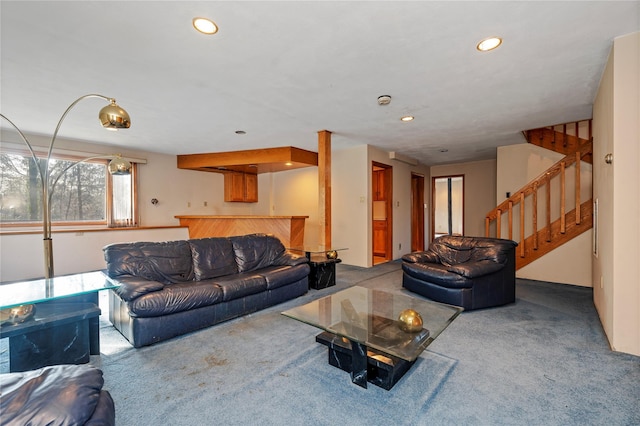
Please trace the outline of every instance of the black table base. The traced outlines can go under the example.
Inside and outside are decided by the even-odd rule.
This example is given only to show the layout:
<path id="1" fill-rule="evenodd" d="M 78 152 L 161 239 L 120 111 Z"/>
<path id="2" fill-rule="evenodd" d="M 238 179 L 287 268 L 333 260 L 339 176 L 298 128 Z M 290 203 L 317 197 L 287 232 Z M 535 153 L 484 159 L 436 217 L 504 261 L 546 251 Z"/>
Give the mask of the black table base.
<path id="1" fill-rule="evenodd" d="M 328 358 L 329 364 L 351 374 L 352 382 L 366 389 L 368 382 L 389 391 L 411 367 L 416 361 L 409 361 L 365 347 L 366 346 L 328 332 L 323 332 L 316 336 L 316 341 L 328 347 Z"/>
<path id="2" fill-rule="evenodd" d="M 341 262 L 341 259 L 327 259 L 325 260 L 310 260 L 309 288 L 318 290 L 333 286 L 336 284 L 336 264 Z"/>
<path id="3" fill-rule="evenodd" d="M 20 372 L 58 364 L 78 364 L 90 362 L 90 355 L 100 355 L 99 332 L 99 316 L 101 311 L 97 305 L 92 303 L 71 303 L 49 302 L 35 305 L 35 317 L 19 324 L 5 324 L 0 327 L 0 338 L 9 338 L 9 364 L 10 372 Z"/>

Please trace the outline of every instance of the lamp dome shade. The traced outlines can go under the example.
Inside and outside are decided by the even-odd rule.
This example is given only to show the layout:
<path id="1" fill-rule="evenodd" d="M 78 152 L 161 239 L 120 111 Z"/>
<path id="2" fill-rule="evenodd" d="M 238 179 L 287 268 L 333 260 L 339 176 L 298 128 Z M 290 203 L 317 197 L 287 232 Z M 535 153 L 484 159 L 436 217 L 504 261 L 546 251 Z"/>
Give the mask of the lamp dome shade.
<path id="1" fill-rule="evenodd" d="M 118 156 L 109 162 L 108 167 L 108 172 L 112 175 L 129 175 L 131 172 L 131 163 L 118 155 Z"/>
<path id="2" fill-rule="evenodd" d="M 129 114 L 115 103 L 115 100 L 111 100 L 111 103 L 109 105 L 102 108 L 99 113 L 99 118 L 101 123 L 103 127 L 110 129 L 125 129 L 130 127 L 131 123 Z"/>

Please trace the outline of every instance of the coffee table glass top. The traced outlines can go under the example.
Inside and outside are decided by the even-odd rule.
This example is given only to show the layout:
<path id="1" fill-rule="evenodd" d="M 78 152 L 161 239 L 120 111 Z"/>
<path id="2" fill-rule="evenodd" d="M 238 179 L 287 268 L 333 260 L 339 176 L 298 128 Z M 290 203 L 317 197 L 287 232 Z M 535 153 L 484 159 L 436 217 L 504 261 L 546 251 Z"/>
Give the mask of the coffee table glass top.
<path id="1" fill-rule="evenodd" d="M 40 279 L 9 283 L 5 284 L 0 284 L 0 309 L 10 308 L 16 306 L 47 301 L 60 298 L 85 294 L 118 287 L 107 275 L 100 271 L 62 276 L 47 279 Z"/>
<path id="2" fill-rule="evenodd" d="M 413 362 L 420 354 L 463 310 L 462 308 L 367 288 L 355 286 L 283 312 L 284 315 L 388 354 Z M 399 320 L 400 313 L 408 309 L 412 309 L 421 315 L 423 322 L 421 330 L 411 332 L 402 331 Z"/>

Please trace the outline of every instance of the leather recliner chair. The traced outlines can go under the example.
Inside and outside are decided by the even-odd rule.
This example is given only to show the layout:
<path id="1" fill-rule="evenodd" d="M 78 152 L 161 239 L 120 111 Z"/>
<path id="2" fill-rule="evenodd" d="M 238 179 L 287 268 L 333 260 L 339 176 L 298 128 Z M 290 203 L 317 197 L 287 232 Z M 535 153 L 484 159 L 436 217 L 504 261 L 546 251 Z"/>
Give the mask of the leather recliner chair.
<path id="1" fill-rule="evenodd" d="M 498 306 L 515 302 L 515 250 L 517 243 L 511 240 L 481 237 L 472 237 L 445 235 L 434 240 L 427 251 L 415 252 L 403 256 L 403 287 L 413 292 L 438 302 L 462 307 L 466 310 L 470 310 Z"/>

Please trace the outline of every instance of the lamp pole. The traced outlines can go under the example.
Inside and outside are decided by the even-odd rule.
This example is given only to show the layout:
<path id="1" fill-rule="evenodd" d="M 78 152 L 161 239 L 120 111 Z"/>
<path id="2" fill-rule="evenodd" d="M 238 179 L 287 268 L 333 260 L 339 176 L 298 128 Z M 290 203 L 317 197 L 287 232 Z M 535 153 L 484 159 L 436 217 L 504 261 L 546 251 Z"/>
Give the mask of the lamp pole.
<path id="1" fill-rule="evenodd" d="M 111 103 L 100 110 L 99 118 L 104 128 L 117 130 L 117 129 L 130 127 L 130 119 L 128 113 L 117 105 L 115 99 L 97 94 L 88 94 L 76 99 L 65 111 L 58 122 L 49 145 L 45 163 L 39 161 L 34 149 L 22 131 L 9 119 L 5 115 L 0 114 L 18 133 L 27 146 L 37 167 L 41 185 L 43 232 L 45 278 L 53 278 L 54 274 L 51 222 L 51 195 L 56 184 L 60 177 L 70 169 L 81 163 L 92 159 L 103 158 L 114 158 L 120 163 L 114 166 L 110 164 L 109 171 L 113 174 L 127 174 L 130 169 L 130 165 L 118 155 L 109 155 L 90 157 L 79 161 L 64 169 L 55 179 L 51 185 L 49 183 L 51 178 L 50 163 L 54 145 L 60 127 L 66 116 L 75 105 L 86 98 L 101 98 Z"/>

